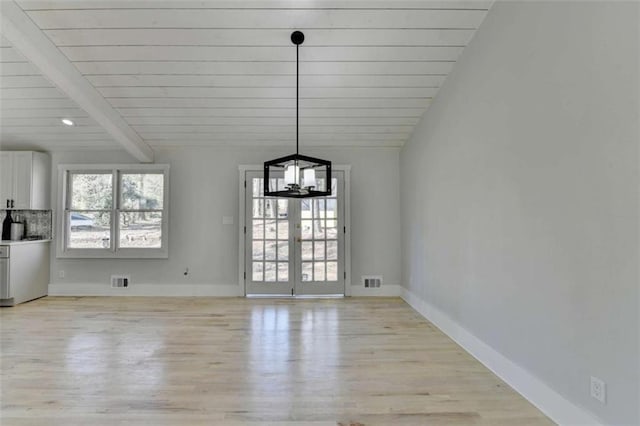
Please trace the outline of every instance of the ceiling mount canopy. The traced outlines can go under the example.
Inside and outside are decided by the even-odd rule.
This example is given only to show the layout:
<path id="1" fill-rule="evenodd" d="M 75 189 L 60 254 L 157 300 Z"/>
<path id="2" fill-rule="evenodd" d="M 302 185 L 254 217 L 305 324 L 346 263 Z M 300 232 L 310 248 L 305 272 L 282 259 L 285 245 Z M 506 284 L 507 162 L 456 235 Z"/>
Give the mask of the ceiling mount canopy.
<path id="1" fill-rule="evenodd" d="M 299 154 L 299 47 L 304 41 L 304 33 L 295 30 L 291 35 L 291 42 L 296 45 L 296 153 L 291 155 L 264 162 L 264 196 L 296 198 L 305 198 L 331 195 L 331 162 L 329 161 L 302 155 Z"/>

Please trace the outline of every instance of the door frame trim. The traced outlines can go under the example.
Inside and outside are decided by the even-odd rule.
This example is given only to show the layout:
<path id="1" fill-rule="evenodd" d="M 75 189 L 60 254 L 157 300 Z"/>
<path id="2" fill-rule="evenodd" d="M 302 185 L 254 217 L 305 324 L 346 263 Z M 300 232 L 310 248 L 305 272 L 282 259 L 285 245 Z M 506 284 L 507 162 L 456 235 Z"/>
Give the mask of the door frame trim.
<path id="1" fill-rule="evenodd" d="M 238 284 L 242 295 L 246 296 L 245 265 L 245 228 L 246 224 L 245 211 L 245 180 L 246 172 L 263 172 L 263 165 L 238 165 L 238 239 L 239 243 L 238 250 Z M 346 274 L 344 281 L 344 296 L 351 296 L 351 230 L 350 197 L 350 179 L 351 165 L 333 165 L 331 170 L 344 172 L 344 222 L 346 229 L 344 236 L 344 270 Z"/>

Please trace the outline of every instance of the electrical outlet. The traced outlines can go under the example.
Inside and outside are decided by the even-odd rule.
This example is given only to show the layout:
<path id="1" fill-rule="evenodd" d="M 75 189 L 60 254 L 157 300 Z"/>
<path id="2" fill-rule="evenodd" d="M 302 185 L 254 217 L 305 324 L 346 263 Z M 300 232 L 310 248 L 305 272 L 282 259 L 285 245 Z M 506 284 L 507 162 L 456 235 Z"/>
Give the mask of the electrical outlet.
<path id="1" fill-rule="evenodd" d="M 59 278 L 65 278 L 65 271 L 63 270 L 59 270 L 58 274 Z"/>
<path id="2" fill-rule="evenodd" d="M 606 404 L 606 386 L 605 382 L 598 378 L 591 376 L 590 381 L 590 395 L 594 398 L 601 402 L 601 403 Z"/>

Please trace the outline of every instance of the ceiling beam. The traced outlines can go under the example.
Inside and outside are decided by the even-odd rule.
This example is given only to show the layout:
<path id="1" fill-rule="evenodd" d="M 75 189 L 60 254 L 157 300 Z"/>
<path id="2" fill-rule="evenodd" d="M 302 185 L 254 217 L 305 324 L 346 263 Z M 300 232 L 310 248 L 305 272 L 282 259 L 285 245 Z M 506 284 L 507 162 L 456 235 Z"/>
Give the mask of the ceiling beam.
<path id="1" fill-rule="evenodd" d="M 12 0 L 0 1 L 0 30 L 6 39 L 40 70 L 42 74 L 82 108 L 134 157 L 142 162 L 153 162 L 153 151 L 110 104 L 76 68 L 67 58 L 49 39 L 19 6 Z"/>

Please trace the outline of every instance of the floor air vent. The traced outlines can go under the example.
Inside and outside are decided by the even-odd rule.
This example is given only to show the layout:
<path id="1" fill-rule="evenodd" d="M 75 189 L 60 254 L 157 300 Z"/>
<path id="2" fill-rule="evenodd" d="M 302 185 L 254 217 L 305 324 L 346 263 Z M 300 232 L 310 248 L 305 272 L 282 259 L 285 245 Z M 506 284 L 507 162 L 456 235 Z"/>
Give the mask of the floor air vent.
<path id="1" fill-rule="evenodd" d="M 112 275 L 111 278 L 111 287 L 114 288 L 127 288 L 129 285 L 130 278 L 129 276 L 119 275 Z"/>
<path id="2" fill-rule="evenodd" d="M 382 283 L 382 276 L 362 276 L 362 280 L 364 288 L 380 288 Z"/>

